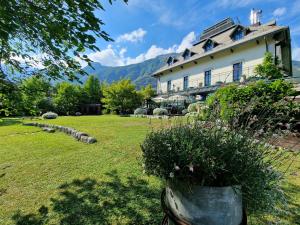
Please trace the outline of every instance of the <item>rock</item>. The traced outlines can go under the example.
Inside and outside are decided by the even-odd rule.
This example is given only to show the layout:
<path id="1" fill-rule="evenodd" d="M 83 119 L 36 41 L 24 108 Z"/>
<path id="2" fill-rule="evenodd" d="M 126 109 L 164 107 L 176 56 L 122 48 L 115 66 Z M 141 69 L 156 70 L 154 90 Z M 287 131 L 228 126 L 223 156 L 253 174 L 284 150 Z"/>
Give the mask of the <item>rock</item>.
<path id="1" fill-rule="evenodd" d="M 89 144 L 91 144 L 97 142 L 97 140 L 93 137 L 88 137 L 87 142 Z"/>
<path id="2" fill-rule="evenodd" d="M 51 128 L 44 127 L 42 130 L 49 133 L 54 133 L 55 131 L 55 129 Z"/>
<path id="3" fill-rule="evenodd" d="M 77 140 L 80 140 L 81 136 L 87 136 L 89 135 L 83 132 L 77 132 L 75 137 L 76 137 Z"/>
<path id="4" fill-rule="evenodd" d="M 88 136 L 81 136 L 80 139 L 81 142 L 87 143 L 88 139 Z"/>
<path id="5" fill-rule="evenodd" d="M 80 116 L 83 115 L 79 112 L 76 112 L 75 115 L 76 116 Z"/>

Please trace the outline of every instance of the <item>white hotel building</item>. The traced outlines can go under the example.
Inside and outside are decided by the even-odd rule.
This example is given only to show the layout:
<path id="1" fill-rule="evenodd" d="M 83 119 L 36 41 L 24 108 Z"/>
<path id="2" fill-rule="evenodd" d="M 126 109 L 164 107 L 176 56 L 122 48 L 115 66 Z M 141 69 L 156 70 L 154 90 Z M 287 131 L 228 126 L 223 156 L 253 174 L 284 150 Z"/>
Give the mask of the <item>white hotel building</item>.
<path id="1" fill-rule="evenodd" d="M 279 66 L 287 77 L 292 75 L 291 48 L 290 32 L 289 27 L 283 26 L 278 26 L 275 20 L 266 24 L 261 24 L 257 17 L 250 26 L 243 26 L 239 24 L 235 24 L 230 17 L 204 30 L 201 36 L 190 49 L 186 49 L 180 56 L 175 58 L 169 57 L 165 66 L 152 74 L 157 80 L 157 94 L 161 97 L 166 97 L 174 95 L 197 96 L 201 96 L 205 98 L 208 94 L 214 91 L 224 83 L 236 82 L 240 82 L 254 75 L 254 68 L 263 61 L 265 52 L 270 52 L 280 60 Z"/>

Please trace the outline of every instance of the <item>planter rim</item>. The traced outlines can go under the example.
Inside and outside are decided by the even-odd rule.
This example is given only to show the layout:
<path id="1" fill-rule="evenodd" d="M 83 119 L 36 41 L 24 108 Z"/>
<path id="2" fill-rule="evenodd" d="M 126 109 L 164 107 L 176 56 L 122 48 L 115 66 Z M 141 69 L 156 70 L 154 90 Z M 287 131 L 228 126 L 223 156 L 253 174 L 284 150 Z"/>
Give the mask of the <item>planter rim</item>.
<path id="1" fill-rule="evenodd" d="M 189 183 L 187 184 L 186 185 L 186 186 L 195 187 L 211 188 L 218 189 L 233 188 L 240 188 L 243 186 L 241 185 L 236 185 L 220 186 L 203 186 L 200 184 L 195 184 Z M 177 181 L 173 182 L 171 181 L 167 181 L 166 186 L 173 186 L 177 184 L 182 184 L 186 182 Z"/>

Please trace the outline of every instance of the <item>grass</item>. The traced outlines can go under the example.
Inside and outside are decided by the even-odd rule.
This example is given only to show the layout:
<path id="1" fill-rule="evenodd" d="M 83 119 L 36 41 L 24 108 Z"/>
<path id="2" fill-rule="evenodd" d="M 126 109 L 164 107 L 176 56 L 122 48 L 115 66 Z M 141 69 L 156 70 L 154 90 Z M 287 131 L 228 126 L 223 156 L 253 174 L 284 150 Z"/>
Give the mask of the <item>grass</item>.
<path id="1" fill-rule="evenodd" d="M 140 162 L 141 153 L 139 145 L 152 127 L 158 127 L 162 125 L 160 120 L 154 120 L 150 123 L 149 119 L 111 116 L 85 116 L 81 117 L 60 117 L 55 120 L 49 120 L 45 122 L 76 128 L 81 131 L 86 132 L 98 140 L 96 144 L 89 145 L 76 141 L 71 137 L 59 132 L 52 134 L 41 132 L 41 128 L 22 126 L 20 119 L 3 119 L 0 124 L 0 225 L 17 224 L 23 225 L 60 224 L 68 225 L 121 224 L 159 224 L 162 218 L 160 203 L 160 193 L 163 185 L 158 179 L 144 175 Z M 292 173 L 284 186 L 289 198 L 289 207 L 290 215 L 282 217 L 282 224 L 300 224 L 300 173 Z M 298 157 L 294 165 L 294 169 L 299 171 L 300 166 Z"/>

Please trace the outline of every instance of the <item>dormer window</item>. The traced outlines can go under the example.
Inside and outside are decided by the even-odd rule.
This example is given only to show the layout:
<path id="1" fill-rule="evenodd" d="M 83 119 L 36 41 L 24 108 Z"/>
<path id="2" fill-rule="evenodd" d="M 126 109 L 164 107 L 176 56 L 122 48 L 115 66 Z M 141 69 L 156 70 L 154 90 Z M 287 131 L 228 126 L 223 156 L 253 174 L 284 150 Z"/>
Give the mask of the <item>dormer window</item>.
<path id="1" fill-rule="evenodd" d="M 216 42 L 215 42 L 210 39 L 208 39 L 204 45 L 203 48 L 205 52 L 211 51 L 216 45 Z"/>
<path id="2" fill-rule="evenodd" d="M 236 28 L 231 35 L 232 40 L 237 41 L 243 39 L 245 35 L 245 28 L 239 25 L 239 26 L 236 27 Z"/>
<path id="3" fill-rule="evenodd" d="M 183 54 L 182 57 L 183 55 L 184 60 L 185 60 L 189 59 L 191 55 L 191 51 L 187 49 L 186 49 Z"/>
<path id="4" fill-rule="evenodd" d="M 173 65 L 174 61 L 174 58 L 173 57 L 169 57 L 167 61 L 168 66 L 169 66 Z"/>

